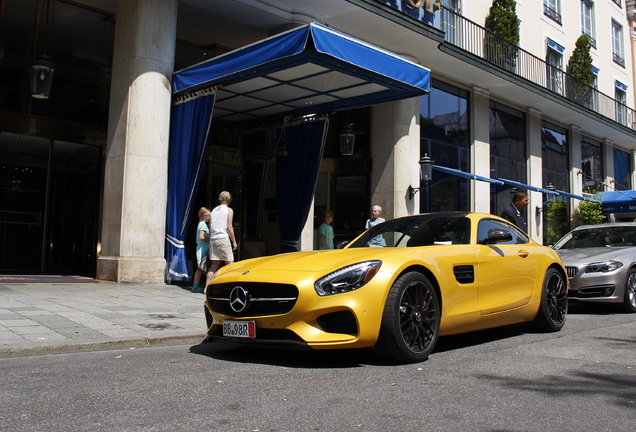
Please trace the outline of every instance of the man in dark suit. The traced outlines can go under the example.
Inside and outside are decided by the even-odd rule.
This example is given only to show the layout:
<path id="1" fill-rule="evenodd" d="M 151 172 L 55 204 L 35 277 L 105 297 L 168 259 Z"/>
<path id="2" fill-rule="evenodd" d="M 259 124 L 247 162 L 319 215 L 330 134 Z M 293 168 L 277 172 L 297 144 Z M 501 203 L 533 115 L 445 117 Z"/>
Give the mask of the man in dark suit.
<path id="1" fill-rule="evenodd" d="M 501 217 L 511 222 L 523 231 L 527 233 L 527 226 L 524 215 L 522 213 L 528 205 L 529 201 L 528 194 L 521 191 L 515 191 L 512 198 L 512 204 L 504 208 L 502 212 Z"/>

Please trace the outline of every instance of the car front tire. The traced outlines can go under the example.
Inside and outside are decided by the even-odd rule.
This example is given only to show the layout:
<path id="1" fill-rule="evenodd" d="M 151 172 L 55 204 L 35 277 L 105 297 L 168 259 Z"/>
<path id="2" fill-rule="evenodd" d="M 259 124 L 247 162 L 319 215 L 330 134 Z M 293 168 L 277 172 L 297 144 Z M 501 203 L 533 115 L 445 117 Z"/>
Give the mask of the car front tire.
<path id="1" fill-rule="evenodd" d="M 381 356 L 391 361 L 401 363 L 412 363 L 426 360 L 435 347 L 439 335 L 440 315 L 440 304 L 437 292 L 429 280 L 419 272 L 409 272 L 399 277 L 389 291 L 385 305 L 379 337 L 375 348 Z"/>
<path id="2" fill-rule="evenodd" d="M 559 331 L 564 325 L 566 320 L 568 307 L 567 298 L 567 285 L 563 274 L 554 268 L 549 268 L 545 275 L 542 289 L 540 306 L 537 314 L 533 322 L 534 326 L 540 331 L 549 332 Z"/>
<path id="3" fill-rule="evenodd" d="M 624 298 L 622 303 L 621 308 L 624 312 L 631 313 L 636 313 L 636 269 L 631 269 L 628 274 L 624 291 Z"/>

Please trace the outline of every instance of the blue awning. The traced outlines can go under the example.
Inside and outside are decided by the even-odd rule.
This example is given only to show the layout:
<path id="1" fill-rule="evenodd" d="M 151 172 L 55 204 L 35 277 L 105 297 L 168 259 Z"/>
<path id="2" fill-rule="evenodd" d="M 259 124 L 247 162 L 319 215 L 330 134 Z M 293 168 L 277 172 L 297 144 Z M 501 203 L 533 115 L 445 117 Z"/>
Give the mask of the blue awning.
<path id="1" fill-rule="evenodd" d="M 586 201 L 600 203 L 601 201 L 583 196 L 578 195 L 559 190 L 556 190 L 560 197 L 562 195 L 571 198 L 583 201 Z"/>
<path id="2" fill-rule="evenodd" d="M 469 179 L 481 181 L 502 185 L 504 184 L 502 181 L 480 176 L 470 173 L 459 170 L 437 165 L 433 165 L 433 169 L 437 171 L 442 172 L 453 175 Z"/>
<path id="3" fill-rule="evenodd" d="M 421 95 L 430 91 L 430 70 L 406 58 L 317 23 L 312 23 L 263 40 L 177 72 L 173 76 L 174 94 L 179 95 L 203 88 L 217 87 L 217 96 L 215 104 L 215 119 L 237 122 L 279 114 L 302 114 L 364 106 Z"/>
<path id="4" fill-rule="evenodd" d="M 523 189 L 539 192 L 546 194 L 553 195 L 558 195 L 558 193 L 557 192 L 529 185 L 514 181 L 502 178 L 498 178 L 498 180 L 502 181 L 503 183 Z"/>
<path id="5" fill-rule="evenodd" d="M 618 191 L 598 192 L 601 199 L 602 207 L 602 211 L 605 213 L 636 213 L 636 190 L 625 190 L 623 191 Z"/>

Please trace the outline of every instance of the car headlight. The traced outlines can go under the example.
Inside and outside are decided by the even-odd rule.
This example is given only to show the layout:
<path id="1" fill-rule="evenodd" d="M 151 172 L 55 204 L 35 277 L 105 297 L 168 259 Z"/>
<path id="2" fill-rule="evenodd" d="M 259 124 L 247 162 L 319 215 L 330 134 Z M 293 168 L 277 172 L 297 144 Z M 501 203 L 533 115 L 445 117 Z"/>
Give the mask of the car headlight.
<path id="1" fill-rule="evenodd" d="M 324 296 L 353 291 L 360 288 L 370 281 L 379 270 L 381 265 L 381 261 L 376 260 L 372 261 L 368 261 L 344 267 L 321 278 L 315 282 L 315 289 L 319 296 Z"/>
<path id="2" fill-rule="evenodd" d="M 620 262 L 612 260 L 608 260 L 608 261 L 592 263 L 588 265 L 585 271 L 587 273 L 591 273 L 602 272 L 604 273 L 613 271 L 619 269 L 624 265 Z"/>

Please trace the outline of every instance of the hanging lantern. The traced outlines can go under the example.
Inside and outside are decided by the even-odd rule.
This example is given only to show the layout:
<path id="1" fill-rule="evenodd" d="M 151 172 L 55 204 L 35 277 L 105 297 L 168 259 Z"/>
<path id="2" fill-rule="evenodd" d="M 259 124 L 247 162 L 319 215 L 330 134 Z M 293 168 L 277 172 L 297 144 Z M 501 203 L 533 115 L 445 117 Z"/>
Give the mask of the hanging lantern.
<path id="1" fill-rule="evenodd" d="M 50 57 L 46 55 L 38 55 L 35 61 L 31 62 L 30 67 L 31 96 L 38 99 L 48 99 L 50 95 L 55 67 L 54 63 Z"/>
<path id="2" fill-rule="evenodd" d="M 355 133 L 353 129 L 350 125 L 348 125 L 340 131 L 339 135 L 340 151 L 341 155 L 346 156 L 350 156 L 354 154 Z"/>

